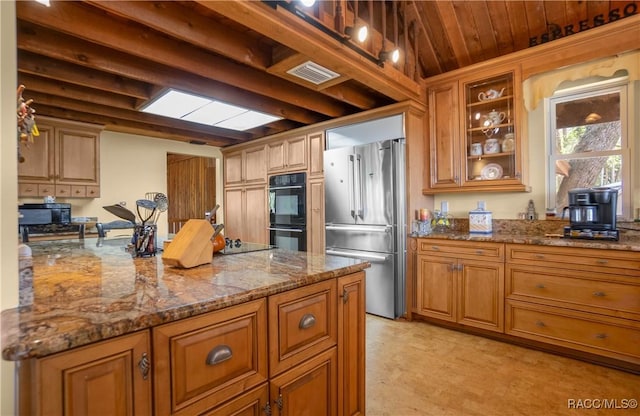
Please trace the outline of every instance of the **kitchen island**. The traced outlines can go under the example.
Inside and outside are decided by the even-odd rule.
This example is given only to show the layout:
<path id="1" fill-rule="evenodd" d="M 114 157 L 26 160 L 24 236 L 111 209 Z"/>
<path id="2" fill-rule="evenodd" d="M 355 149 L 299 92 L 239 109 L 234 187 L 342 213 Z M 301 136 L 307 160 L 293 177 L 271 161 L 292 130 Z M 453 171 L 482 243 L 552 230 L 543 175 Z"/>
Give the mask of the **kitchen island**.
<path id="1" fill-rule="evenodd" d="M 21 282 L 20 307 L 2 311 L 2 359 L 18 361 L 20 404 L 25 413 L 58 413 L 63 403 L 76 402 L 80 390 L 92 391 L 74 383 L 69 371 L 56 362 L 54 374 L 45 366 L 60 357 L 63 362 L 82 367 L 125 352 L 110 349 L 110 345 L 135 336 L 143 336 L 132 351 L 144 350 L 141 357 L 132 354 L 118 374 L 131 379 L 131 383 L 99 393 L 107 398 L 124 396 L 135 403 L 112 404 L 114 412 L 132 405 L 143 413 L 172 414 L 200 412 L 256 396 L 256 389 L 266 389 L 273 400 L 301 393 L 305 390 L 287 390 L 288 383 L 277 384 L 298 373 L 322 367 L 326 363 L 327 386 L 321 400 L 330 400 L 326 406 L 355 406 L 336 386 L 346 383 L 356 389 L 355 397 L 364 404 L 364 271 L 370 264 L 360 260 L 275 249 L 231 255 L 215 254 L 211 263 L 190 269 L 179 269 L 163 265 L 161 257 L 135 258 L 126 249 L 127 240 L 84 239 L 33 243 L 33 283 Z M 66 380 L 50 394 L 44 388 L 46 374 Z M 77 364 L 74 358 L 82 354 L 92 357 Z M 214 367 L 218 370 L 212 379 L 206 380 L 206 374 Z M 244 379 L 233 362 L 237 362 L 248 375 Z M 224 348 L 214 354 L 212 348 L 219 343 Z M 84 398 L 87 406 L 97 398 Z M 238 346 L 232 354 L 227 344 Z M 234 329 L 221 330 L 229 322 Z M 181 359 L 193 357 L 196 364 Z M 194 356 L 205 351 L 202 360 Z M 187 383 L 178 377 L 189 377 Z"/>

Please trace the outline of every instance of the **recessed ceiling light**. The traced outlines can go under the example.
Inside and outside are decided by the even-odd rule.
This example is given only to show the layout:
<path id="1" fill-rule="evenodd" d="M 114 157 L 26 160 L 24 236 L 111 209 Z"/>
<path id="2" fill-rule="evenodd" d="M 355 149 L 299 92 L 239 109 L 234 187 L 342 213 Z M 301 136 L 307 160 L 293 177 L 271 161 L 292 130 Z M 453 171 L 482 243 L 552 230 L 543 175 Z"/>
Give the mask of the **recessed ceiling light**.
<path id="1" fill-rule="evenodd" d="M 211 126 L 243 131 L 281 119 L 281 117 L 270 115 L 264 113 L 252 111 L 246 108 L 236 106 L 204 97 L 170 89 L 141 109 L 141 111 L 158 115 Z"/>

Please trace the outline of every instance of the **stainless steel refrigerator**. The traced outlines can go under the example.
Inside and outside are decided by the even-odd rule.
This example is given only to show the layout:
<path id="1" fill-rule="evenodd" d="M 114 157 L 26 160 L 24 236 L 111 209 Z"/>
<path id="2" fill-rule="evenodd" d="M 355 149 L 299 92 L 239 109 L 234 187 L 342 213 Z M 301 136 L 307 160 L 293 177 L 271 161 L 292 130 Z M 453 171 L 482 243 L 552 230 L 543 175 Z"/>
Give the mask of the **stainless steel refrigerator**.
<path id="1" fill-rule="evenodd" d="M 325 191 L 326 253 L 336 255 L 359 258 L 369 261 L 372 267 L 366 270 L 366 312 L 393 319 L 405 313 L 405 240 L 406 232 L 405 209 L 405 139 L 393 139 L 355 146 L 326 150 L 324 154 Z"/>

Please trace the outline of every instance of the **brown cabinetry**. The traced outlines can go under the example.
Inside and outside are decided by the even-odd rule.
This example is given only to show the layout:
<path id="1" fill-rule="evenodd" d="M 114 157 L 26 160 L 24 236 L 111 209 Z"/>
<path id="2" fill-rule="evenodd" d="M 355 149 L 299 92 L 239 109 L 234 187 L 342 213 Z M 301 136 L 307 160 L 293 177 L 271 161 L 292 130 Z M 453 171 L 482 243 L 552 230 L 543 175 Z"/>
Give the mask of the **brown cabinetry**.
<path id="1" fill-rule="evenodd" d="M 418 271 L 416 293 L 416 314 L 498 332 L 504 331 L 504 245 L 499 243 L 425 239 L 419 239 L 417 262 Z"/>
<path id="2" fill-rule="evenodd" d="M 506 333 L 525 338 L 588 352 L 637 364 L 640 363 L 640 286 L 639 280 L 640 259 L 636 253 L 623 251 L 580 248 L 564 248 L 507 244 L 506 273 Z"/>
<path id="3" fill-rule="evenodd" d="M 266 183 L 267 172 L 266 163 L 266 148 L 264 144 L 259 146 L 251 147 L 227 153 L 224 154 L 224 180 L 225 186 L 239 186 L 256 183 Z"/>
<path id="4" fill-rule="evenodd" d="M 239 238 L 243 241 L 257 243 L 268 244 L 268 220 L 267 189 L 266 185 L 258 185 L 260 184 L 241 187 L 232 187 L 226 188 L 224 193 L 225 207 L 225 229 L 224 233 L 227 237 L 235 239 Z"/>
<path id="5" fill-rule="evenodd" d="M 33 143 L 20 143 L 21 153 L 26 160 L 18 165 L 18 196 L 23 197 L 40 197 L 45 196 L 68 197 L 84 197 L 95 198 L 100 196 L 100 127 L 98 126 L 39 117 L 38 124 L 40 135 L 35 137 Z"/>
<path id="6" fill-rule="evenodd" d="M 267 143 L 267 169 L 268 173 L 274 173 L 281 172 L 306 170 L 308 157 L 307 152 L 308 143 L 307 136 L 300 136 Z"/>
<path id="7" fill-rule="evenodd" d="M 324 173 L 323 157 L 325 148 L 325 135 L 324 131 L 308 134 L 309 142 L 309 176 L 314 177 L 318 176 L 323 177 Z"/>
<path id="8" fill-rule="evenodd" d="M 525 185 L 524 149 L 525 145 L 523 119 L 521 115 L 521 77 L 518 69 L 504 68 L 454 79 L 449 78 L 435 83 L 428 89 L 429 115 L 429 135 L 430 161 L 429 178 L 425 178 L 425 193 L 472 191 L 523 191 L 527 189 Z"/>
<path id="9" fill-rule="evenodd" d="M 323 254 L 325 251 L 325 202 L 324 179 L 320 178 L 309 179 L 308 194 L 308 209 L 307 217 L 308 231 L 307 235 L 308 243 L 308 252 L 315 254 Z"/>
<path id="10" fill-rule="evenodd" d="M 21 389 L 18 407 L 18 413 L 22 415 L 123 415 L 127 414 L 146 415 L 151 414 L 152 383 L 150 369 L 150 346 L 149 335 L 147 330 L 97 343 L 71 351 L 57 354 L 40 359 L 34 359 L 20 363 L 19 372 Z"/>

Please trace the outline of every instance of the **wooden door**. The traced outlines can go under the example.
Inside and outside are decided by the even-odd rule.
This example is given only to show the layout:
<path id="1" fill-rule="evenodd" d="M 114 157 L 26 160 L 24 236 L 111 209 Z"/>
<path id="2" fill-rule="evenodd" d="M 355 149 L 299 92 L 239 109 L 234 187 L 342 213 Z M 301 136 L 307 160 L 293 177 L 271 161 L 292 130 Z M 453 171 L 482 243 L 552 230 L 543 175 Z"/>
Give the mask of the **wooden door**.
<path id="1" fill-rule="evenodd" d="M 266 153 L 266 145 L 262 145 L 257 147 L 244 150 L 244 166 L 243 170 L 244 174 L 243 178 L 245 183 L 266 183 L 267 178 Z"/>
<path id="2" fill-rule="evenodd" d="M 430 88 L 428 92 L 429 106 L 429 116 L 430 164 L 430 178 L 426 183 L 430 183 L 431 188 L 454 187 L 459 186 L 460 165 L 459 158 L 460 153 L 459 146 L 460 140 L 459 135 L 458 86 L 456 81 Z"/>
<path id="3" fill-rule="evenodd" d="M 285 153 L 285 140 L 267 144 L 267 169 L 268 173 L 282 171 L 286 168 Z"/>
<path id="4" fill-rule="evenodd" d="M 465 260 L 460 262 L 458 289 L 458 323 L 500 332 L 504 330 L 504 262 L 488 262 Z"/>
<path id="5" fill-rule="evenodd" d="M 169 232 L 175 234 L 188 219 L 205 219 L 205 212 L 212 210 L 216 204 L 216 159 L 189 155 L 167 154 L 167 194 L 169 205 L 166 216 L 160 216 L 160 220 L 166 218 L 169 224 Z"/>
<path id="6" fill-rule="evenodd" d="M 99 152 L 100 146 L 99 135 L 99 131 L 93 131 L 82 128 L 77 128 L 62 126 L 56 129 L 55 141 L 56 141 L 56 184 L 99 185 L 100 159 Z"/>
<path id="7" fill-rule="evenodd" d="M 310 176 L 314 176 L 323 175 L 324 170 L 323 161 L 323 156 L 325 148 L 325 140 L 324 131 L 320 132 L 309 134 L 309 172 Z"/>
<path id="8" fill-rule="evenodd" d="M 238 151 L 238 152 L 226 154 L 224 160 L 224 180 L 225 186 L 231 186 L 238 185 L 242 184 L 243 180 L 243 155 L 242 151 Z"/>
<path id="9" fill-rule="evenodd" d="M 309 181 L 309 202 L 308 239 L 308 252 L 315 254 L 324 254 L 325 250 L 325 224 L 324 207 L 325 203 L 324 196 L 324 180 L 320 179 L 313 179 Z"/>
<path id="10" fill-rule="evenodd" d="M 456 291 L 456 276 L 457 260 L 450 258 L 429 256 L 423 255 L 418 255 L 418 270 L 416 294 L 417 298 L 417 305 L 419 313 L 423 315 L 454 322 L 456 321 L 456 304 L 457 300 Z"/>
<path id="11" fill-rule="evenodd" d="M 144 355 L 150 359 L 150 344 L 148 332 L 142 331 L 137 333 L 98 343 L 75 350 L 58 354 L 39 360 L 38 384 L 42 386 L 37 397 L 39 402 L 37 414 L 47 415 L 51 414 L 71 416 L 146 415 L 151 414 L 151 375 L 144 376 L 138 365 Z"/>
<path id="12" fill-rule="evenodd" d="M 338 278 L 338 405 L 338 416 L 353 416 L 365 414 L 365 328 L 366 324 L 365 317 L 365 272 L 357 273 Z"/>
<path id="13" fill-rule="evenodd" d="M 243 233 L 244 225 L 243 214 L 244 188 L 227 188 L 225 191 L 224 204 L 228 207 L 236 207 L 233 209 L 229 209 L 225 210 L 224 235 L 229 238 L 238 239 L 245 241 Z"/>
<path id="14" fill-rule="evenodd" d="M 29 182 L 38 183 L 48 183 L 53 184 L 54 180 L 54 133 L 54 127 L 50 125 L 37 123 L 40 135 L 34 138 L 34 142 L 20 142 L 20 153 L 24 160 L 22 163 L 18 163 L 18 179 L 20 183 L 25 183 Z M 38 192 L 35 189 L 34 195 Z"/>
<path id="15" fill-rule="evenodd" d="M 272 414 L 276 416 L 297 416 L 301 415 L 312 416 L 331 416 L 337 414 L 337 366 L 336 347 L 325 351 L 282 374 L 272 379 L 270 383 L 270 394 Z"/>
<path id="16" fill-rule="evenodd" d="M 263 416 L 267 415 L 266 408 L 269 401 L 268 388 L 268 384 L 264 383 L 263 385 L 240 396 L 210 411 L 200 414 L 203 416 Z"/>
<path id="17" fill-rule="evenodd" d="M 267 190 L 266 185 L 259 185 L 257 186 L 247 187 L 244 194 L 243 213 L 243 228 L 242 237 L 240 237 L 243 241 L 257 243 L 268 244 L 269 240 L 268 228 L 269 224 L 267 202 Z M 232 211 L 237 206 L 232 203 L 227 207 L 232 207 L 227 212 Z M 230 233 L 228 237 L 234 237 Z"/>
<path id="18" fill-rule="evenodd" d="M 307 166 L 307 139 L 305 135 L 300 137 L 292 138 L 287 140 L 286 163 L 287 170 L 292 171 L 301 170 L 305 170 Z"/>

